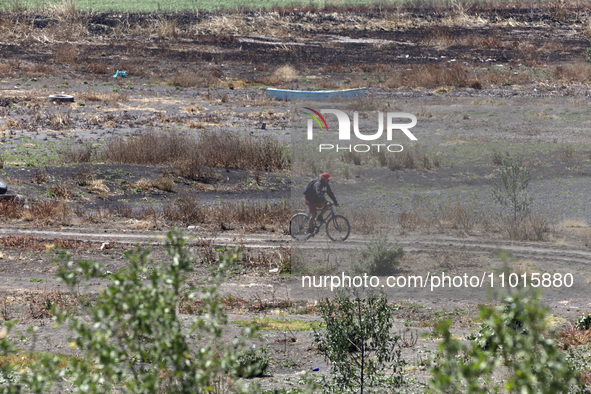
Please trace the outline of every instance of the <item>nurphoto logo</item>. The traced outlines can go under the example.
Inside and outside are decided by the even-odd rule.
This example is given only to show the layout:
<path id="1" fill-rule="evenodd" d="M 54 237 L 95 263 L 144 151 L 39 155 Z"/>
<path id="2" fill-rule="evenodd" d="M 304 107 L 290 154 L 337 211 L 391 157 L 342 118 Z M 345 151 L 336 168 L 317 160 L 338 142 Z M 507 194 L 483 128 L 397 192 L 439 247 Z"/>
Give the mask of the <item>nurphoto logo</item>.
<path id="1" fill-rule="evenodd" d="M 323 115 L 328 114 L 336 116 L 338 123 L 338 138 L 339 142 L 349 142 L 348 144 L 330 143 L 320 143 L 318 146 L 318 152 L 329 151 L 343 151 L 363 153 L 373 151 L 381 152 L 382 151 L 395 153 L 404 151 L 403 145 L 395 143 L 391 143 L 394 136 L 402 133 L 411 141 L 417 141 L 417 137 L 409 130 L 417 124 L 417 119 L 413 114 L 398 112 L 389 112 L 385 114 L 386 122 L 385 133 L 386 143 L 379 143 L 384 134 L 384 112 L 378 112 L 377 117 L 377 132 L 367 132 L 366 130 L 362 133 L 359 126 L 359 112 L 353 112 L 353 123 L 347 114 L 343 111 L 335 109 L 321 109 L 318 111 L 308 107 L 304 107 L 304 114 L 310 116 L 307 121 L 307 140 L 314 140 L 314 124 L 316 123 L 320 131 L 325 132 L 329 132 L 329 127 L 327 121 Z M 373 143 L 351 144 L 352 136 L 352 130 L 354 135 L 358 140 L 365 141 L 372 141 Z M 398 122 L 402 119 L 410 120 L 410 122 L 402 123 Z M 335 130 L 332 126 L 330 131 Z"/>

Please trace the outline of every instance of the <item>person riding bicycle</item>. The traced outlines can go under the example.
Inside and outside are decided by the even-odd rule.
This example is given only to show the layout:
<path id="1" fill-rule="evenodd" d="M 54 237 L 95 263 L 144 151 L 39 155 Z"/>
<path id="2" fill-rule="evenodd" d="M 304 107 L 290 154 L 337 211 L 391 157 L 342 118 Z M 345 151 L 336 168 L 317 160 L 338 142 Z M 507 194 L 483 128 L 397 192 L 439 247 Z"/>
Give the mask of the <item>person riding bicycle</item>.
<path id="1" fill-rule="evenodd" d="M 321 209 L 319 220 L 322 220 L 322 216 L 326 210 L 331 206 L 325 196 L 326 193 L 334 203 L 335 207 L 339 205 L 334 194 L 331 189 L 329 182 L 332 179 L 329 174 L 325 172 L 310 182 L 306 188 L 305 192 L 304 192 L 306 204 L 310 211 L 307 234 L 312 235 L 314 230 L 314 222 L 318 214 L 318 210 Z"/>

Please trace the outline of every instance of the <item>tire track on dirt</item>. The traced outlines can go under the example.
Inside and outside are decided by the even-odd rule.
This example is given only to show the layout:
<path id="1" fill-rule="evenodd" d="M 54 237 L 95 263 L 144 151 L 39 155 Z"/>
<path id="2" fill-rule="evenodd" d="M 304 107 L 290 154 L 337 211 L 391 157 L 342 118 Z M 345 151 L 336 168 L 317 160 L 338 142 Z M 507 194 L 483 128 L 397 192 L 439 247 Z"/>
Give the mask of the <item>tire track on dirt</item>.
<path id="1" fill-rule="evenodd" d="M 445 236 L 409 236 L 405 237 L 391 237 L 391 240 L 402 246 L 408 252 L 434 252 L 442 250 L 450 250 L 463 251 L 471 253 L 496 253 L 503 251 L 510 253 L 512 257 L 523 258 L 533 258 L 541 260 L 563 261 L 587 265 L 591 265 L 591 250 L 564 246 L 559 246 L 546 243 L 522 242 L 499 240 L 487 240 L 480 238 L 460 238 Z M 215 247 L 228 246 L 239 246 L 247 248 L 276 248 L 296 245 L 301 248 L 345 249 L 349 250 L 360 249 L 367 245 L 368 240 L 360 237 L 352 237 L 344 243 L 335 243 L 321 237 L 304 242 L 294 243 L 288 235 L 248 234 L 228 233 L 221 235 L 210 236 L 199 232 L 187 232 L 193 238 L 188 244 L 193 246 L 204 245 L 210 245 Z M 74 240 L 131 244 L 146 244 L 157 245 L 161 243 L 165 236 L 164 232 L 150 232 L 124 231 L 112 232 L 108 230 L 97 231 L 96 229 L 58 230 L 32 229 L 13 227 L 2 227 L 0 231 L 0 236 L 11 236 L 26 235 L 38 238 L 42 240 L 50 240 L 61 238 Z"/>

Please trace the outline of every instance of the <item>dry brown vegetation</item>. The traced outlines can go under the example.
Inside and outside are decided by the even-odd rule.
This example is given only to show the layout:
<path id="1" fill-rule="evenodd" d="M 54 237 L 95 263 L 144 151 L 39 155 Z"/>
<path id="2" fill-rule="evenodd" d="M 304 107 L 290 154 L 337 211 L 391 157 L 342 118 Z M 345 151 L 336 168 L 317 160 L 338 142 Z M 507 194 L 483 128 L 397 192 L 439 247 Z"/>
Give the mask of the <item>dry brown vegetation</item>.
<path id="1" fill-rule="evenodd" d="M 288 65 L 284 65 L 277 68 L 272 74 L 269 78 L 268 81 L 270 85 L 281 85 L 281 84 L 295 81 L 298 77 L 298 73 L 292 66 Z"/>
<path id="2" fill-rule="evenodd" d="M 395 41 L 367 44 L 367 62 L 352 62 L 332 57 L 314 71 L 323 77 L 313 79 L 313 88 L 330 89 L 342 87 L 371 86 L 398 88 L 472 87 L 478 89 L 494 86 L 546 83 L 550 77 L 561 83 L 589 82 L 589 65 L 584 63 L 588 42 L 568 43 L 571 58 L 581 63 L 570 66 L 561 61 L 566 45 L 558 39 L 547 39 L 541 44 L 532 38 L 512 37 L 506 28 L 522 28 L 532 23 L 524 15 L 535 12 L 531 4 L 519 2 L 457 2 L 426 5 L 416 4 L 337 6 L 330 4 L 278 8 L 247 15 L 231 11 L 206 14 L 192 13 L 117 17 L 80 11 L 72 0 L 33 11 L 25 11 L 24 7 L 14 6 L 14 12 L 3 12 L 0 18 L 0 36 L 24 46 L 42 42 L 48 49 L 49 63 L 33 58 L 0 60 L 0 75 L 37 77 L 52 74 L 63 67 L 97 75 L 107 75 L 117 69 L 131 69 L 135 76 L 163 79 L 170 84 L 183 88 L 233 86 L 233 80 L 248 84 L 260 82 L 272 85 L 296 86 L 302 83 L 294 66 L 323 55 L 309 51 L 317 45 L 306 47 L 277 44 L 276 52 L 290 54 L 287 59 L 283 55 L 270 62 L 254 54 L 245 54 L 245 60 L 255 65 L 256 72 L 244 78 L 244 70 L 233 76 L 234 70 L 220 66 L 225 60 L 226 44 L 236 43 L 238 34 L 281 37 L 302 31 L 302 38 L 314 38 L 314 34 L 336 31 L 395 31 L 409 29 L 416 30 L 416 41 L 411 42 L 419 52 L 451 52 L 449 56 L 409 64 L 379 59 L 384 52 L 398 53 L 401 48 Z M 589 24 L 576 7 L 588 5 L 587 1 L 536 3 L 535 13 L 543 13 L 550 25 L 559 19 L 581 35 L 590 33 Z M 150 56 L 138 41 L 148 37 L 156 39 L 156 51 L 163 59 L 183 52 L 183 65 L 174 73 L 163 72 L 162 65 L 151 65 L 135 60 Z M 101 53 L 91 46 L 77 44 L 75 40 L 93 39 L 97 36 L 109 40 L 129 39 L 124 56 L 115 55 L 113 48 Z M 475 55 L 485 57 L 500 53 L 514 69 L 495 69 L 489 63 L 472 61 Z M 341 49 L 342 43 L 329 40 L 321 45 L 325 53 Z M 186 51 L 182 39 L 200 42 L 194 50 Z M 360 69 L 372 77 L 363 79 L 356 75 L 347 75 Z M 522 69 L 520 65 L 545 71 L 539 72 Z M 479 30 L 478 26 L 490 28 L 485 35 Z M 42 19 L 44 23 L 35 23 L 36 18 Z M 216 45 L 224 47 L 220 53 Z"/>
<path id="3" fill-rule="evenodd" d="M 140 228 L 150 227 L 199 225 L 215 231 L 240 229 L 251 231 L 268 230 L 284 233 L 291 214 L 291 207 L 289 203 L 282 201 L 274 203 L 224 203 L 205 205 L 194 195 L 184 194 L 157 210 L 151 204 L 140 208 L 135 208 L 126 203 L 119 203 L 108 209 L 101 209 L 93 211 L 82 210 L 74 212 L 89 223 L 100 223 L 114 220 L 118 218 L 131 219 L 145 223 L 145 226 Z"/>
<path id="4" fill-rule="evenodd" d="M 390 77 L 385 83 L 385 87 L 394 88 L 407 87 L 414 88 L 418 87 L 433 88 L 443 86 L 465 87 L 471 84 L 467 67 L 454 63 L 450 65 L 434 64 L 429 64 L 417 66 L 409 70 L 405 69 L 394 70 Z"/>
<path id="5" fill-rule="evenodd" d="M 222 230 L 234 229 L 238 227 L 245 229 L 258 230 L 265 230 L 267 226 L 271 226 L 273 229 L 277 226 L 283 227 L 288 222 L 291 215 L 291 207 L 289 203 L 285 202 L 280 202 L 272 204 L 268 203 L 258 203 L 250 204 L 244 203 L 236 204 L 228 203 L 205 206 L 199 203 L 198 197 L 184 196 L 179 198 L 174 202 L 164 207 L 163 218 L 167 221 L 174 224 L 192 225 L 199 224 L 207 224 L 215 226 Z"/>
<path id="6" fill-rule="evenodd" d="M 48 225 L 52 223 L 58 223 L 67 222 L 71 215 L 71 210 L 65 202 L 53 199 L 51 200 L 41 200 L 32 202 L 25 206 L 22 202 L 17 199 L 0 201 L 0 217 L 16 220 L 33 221 L 39 224 Z"/>
<path id="7" fill-rule="evenodd" d="M 391 155 L 387 155 L 383 152 L 379 152 L 375 153 L 376 160 L 380 166 L 388 167 L 391 171 L 395 171 L 404 169 L 429 170 L 439 167 L 441 164 L 438 156 L 432 156 L 424 151 L 420 146 L 416 147 L 412 147 L 405 149 L 399 154 Z"/>
<path id="8" fill-rule="evenodd" d="M 93 157 L 93 148 L 91 144 L 86 144 L 81 146 L 71 146 L 61 152 L 61 158 L 62 162 L 67 163 L 88 163 L 92 161 Z"/>
<path id="9" fill-rule="evenodd" d="M 535 214 L 531 214 L 520 220 L 513 220 L 509 218 L 502 219 L 496 223 L 496 226 L 499 231 L 506 234 L 510 240 L 527 240 L 540 241 L 544 240 L 546 234 L 552 231 L 550 224 L 550 220 L 546 217 Z"/>
<path id="10" fill-rule="evenodd" d="M 573 325 L 569 323 L 568 328 L 564 328 L 556 333 L 556 337 L 562 344 L 563 348 L 567 349 L 572 346 L 576 346 L 585 345 L 591 343 L 591 330 L 579 330 Z"/>
<path id="11" fill-rule="evenodd" d="M 591 64 L 586 62 L 579 62 L 574 64 L 568 64 L 556 66 L 554 69 L 553 76 L 555 80 L 567 82 L 589 82 L 591 79 Z"/>
<path id="12" fill-rule="evenodd" d="M 282 171 L 289 168 L 290 160 L 286 153 L 286 148 L 274 138 L 257 138 L 246 136 L 242 136 L 232 132 L 202 132 L 199 136 L 178 132 L 159 132 L 149 131 L 131 137 L 110 140 L 100 154 L 104 161 L 118 163 L 156 165 L 161 164 L 169 164 L 173 166 L 178 174 L 190 178 L 201 178 L 208 173 L 204 167 L 237 168 L 256 171 Z"/>
<path id="13" fill-rule="evenodd" d="M 198 71 L 183 71 L 174 74 L 170 80 L 170 85 L 186 88 L 202 87 L 213 88 L 220 86 L 220 82 L 219 77 L 221 77 L 221 73 L 217 68 L 211 69 L 200 68 Z"/>
<path id="14" fill-rule="evenodd" d="M 343 208 L 338 213 L 346 217 L 349 221 L 353 232 L 359 234 L 369 234 L 387 229 L 391 227 L 393 223 L 389 219 L 389 218 L 373 209 L 351 209 Z"/>
<path id="15" fill-rule="evenodd" d="M 387 154 L 382 151 L 377 152 L 373 152 L 369 155 L 355 152 L 346 152 L 341 156 L 341 160 L 346 163 L 355 165 L 368 164 L 374 164 L 382 167 L 386 167 L 392 171 L 405 170 L 431 170 L 441 166 L 441 162 L 439 156 L 428 153 L 421 146 L 411 146 L 396 154 Z"/>
<path id="16" fill-rule="evenodd" d="M 523 241 L 527 240 L 538 241 L 544 240 L 545 236 L 552 231 L 549 218 L 535 214 L 530 214 L 523 218 L 515 220 L 492 212 L 483 212 L 478 210 L 475 205 L 463 201 L 458 198 L 450 198 L 440 203 L 433 204 L 425 200 L 417 200 L 412 208 L 401 211 L 398 215 L 398 222 L 403 232 L 422 231 L 438 233 L 443 233 L 448 230 L 458 230 L 469 235 L 474 232 L 497 233 L 508 239 Z"/>
<path id="17" fill-rule="evenodd" d="M 54 306 L 63 310 L 68 309 L 74 309 L 80 306 L 78 295 L 55 290 L 42 290 L 40 291 L 29 291 L 24 296 L 24 301 L 28 307 L 24 315 L 31 319 L 45 319 L 53 317 L 52 309 Z"/>
<path id="18" fill-rule="evenodd" d="M 447 200 L 438 204 L 431 204 L 426 201 L 418 201 L 411 209 L 401 211 L 398 216 L 398 223 L 403 231 L 427 230 L 441 232 L 451 229 L 463 231 L 469 233 L 477 222 L 481 222 L 485 215 L 479 214 L 473 205 L 468 204 L 457 198 Z"/>

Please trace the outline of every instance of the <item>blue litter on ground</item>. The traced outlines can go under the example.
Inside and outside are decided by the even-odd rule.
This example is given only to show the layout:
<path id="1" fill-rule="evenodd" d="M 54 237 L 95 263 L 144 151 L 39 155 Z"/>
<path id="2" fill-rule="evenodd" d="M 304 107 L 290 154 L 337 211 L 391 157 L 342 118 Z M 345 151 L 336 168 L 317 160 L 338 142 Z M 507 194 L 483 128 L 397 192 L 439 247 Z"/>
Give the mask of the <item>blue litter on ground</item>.
<path id="1" fill-rule="evenodd" d="M 126 78 L 127 76 L 127 75 L 126 71 L 121 71 L 117 70 L 115 74 L 116 75 L 113 75 L 114 78 L 121 77 L 122 77 Z"/>

